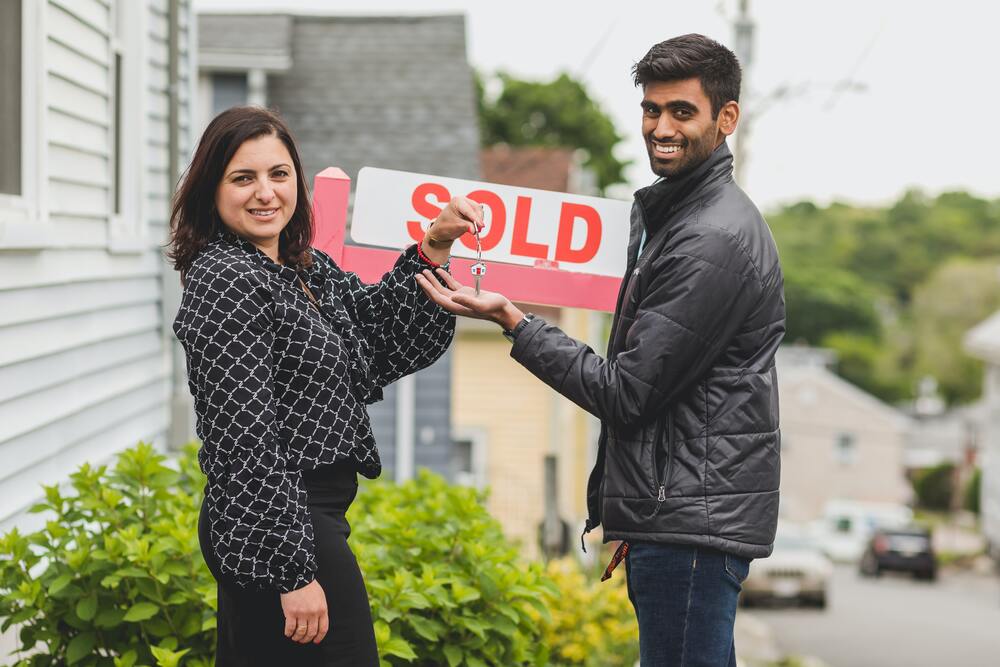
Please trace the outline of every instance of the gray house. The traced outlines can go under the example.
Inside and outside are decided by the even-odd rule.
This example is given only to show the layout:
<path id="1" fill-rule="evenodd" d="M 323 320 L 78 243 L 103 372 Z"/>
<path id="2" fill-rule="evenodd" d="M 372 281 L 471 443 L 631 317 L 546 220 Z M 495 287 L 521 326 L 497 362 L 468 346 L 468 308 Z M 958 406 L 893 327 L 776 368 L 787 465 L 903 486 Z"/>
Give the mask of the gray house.
<path id="1" fill-rule="evenodd" d="M 261 104 L 278 110 L 296 135 L 308 180 L 327 166 L 341 167 L 354 181 L 361 167 L 371 166 L 471 179 L 479 179 L 479 141 L 472 71 L 466 57 L 464 16 L 388 17 L 202 14 L 198 16 L 199 108 L 201 127 L 220 111 L 237 104 Z M 398 478 L 408 478 L 415 467 L 426 467 L 450 476 L 453 472 L 450 427 L 451 353 L 433 366 L 388 388 L 383 401 L 369 408 L 386 471 Z"/>
<path id="2" fill-rule="evenodd" d="M 43 517 L 24 513 L 41 495 L 41 484 L 62 483 L 83 462 L 99 464 L 141 439 L 165 448 L 170 437 L 171 394 L 175 385 L 175 348 L 167 326 L 179 288 L 175 273 L 165 267 L 160 247 L 165 241 L 171 187 L 191 145 L 194 54 L 188 51 L 194 19 L 188 0 L 80 0 L 11 0 L 0 3 L 0 227 L 0 533 L 16 525 L 27 529 Z"/>

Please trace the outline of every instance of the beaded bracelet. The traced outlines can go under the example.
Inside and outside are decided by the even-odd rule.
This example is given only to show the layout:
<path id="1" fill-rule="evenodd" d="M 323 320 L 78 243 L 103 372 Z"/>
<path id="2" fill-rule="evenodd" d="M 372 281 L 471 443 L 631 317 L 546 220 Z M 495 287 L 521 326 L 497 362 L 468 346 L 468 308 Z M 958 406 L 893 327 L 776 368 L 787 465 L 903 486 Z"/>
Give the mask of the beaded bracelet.
<path id="1" fill-rule="evenodd" d="M 416 245 L 416 250 L 418 257 L 432 268 L 437 269 L 441 267 L 441 264 L 435 262 L 426 256 L 421 247 L 422 243 L 418 242 Z"/>

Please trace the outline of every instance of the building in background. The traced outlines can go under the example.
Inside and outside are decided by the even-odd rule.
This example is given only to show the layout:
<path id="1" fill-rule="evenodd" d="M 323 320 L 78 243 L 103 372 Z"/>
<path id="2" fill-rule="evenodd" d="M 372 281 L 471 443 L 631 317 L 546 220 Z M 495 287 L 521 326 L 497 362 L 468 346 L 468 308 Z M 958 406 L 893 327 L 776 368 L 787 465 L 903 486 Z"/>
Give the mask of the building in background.
<path id="1" fill-rule="evenodd" d="M 553 546 L 573 548 L 586 516 L 586 482 L 595 458 L 599 424 L 597 420 L 543 384 L 509 356 L 511 346 L 495 324 L 460 318 L 454 353 L 452 381 L 452 411 L 454 450 L 453 468 L 466 482 L 490 488 L 489 511 L 500 520 L 508 536 L 521 542 L 525 554 L 540 554 L 540 530 L 548 510 Z M 501 184 L 591 195 L 596 191 L 594 177 L 580 166 L 580 155 L 571 150 L 539 147 L 519 148 L 496 146 L 481 152 L 483 180 Z M 603 354 L 610 317 L 606 314 L 577 309 L 540 307 L 521 303 L 522 310 L 532 311 Z M 552 469 L 546 482 L 546 461 Z M 488 274 L 483 287 L 489 289 Z"/>
<path id="2" fill-rule="evenodd" d="M 991 554 L 1000 565 L 1000 311 L 969 331 L 965 338 L 965 348 L 969 353 L 985 362 L 984 383 L 982 395 L 981 428 L 979 443 L 981 474 L 980 519 L 982 532 L 988 543 Z"/>
<path id="3" fill-rule="evenodd" d="M 781 517 L 794 521 L 807 521 L 821 518 L 828 501 L 840 500 L 879 503 L 905 504 L 911 501 L 912 492 L 904 474 L 904 444 L 912 422 L 906 415 L 836 375 L 829 369 L 834 360 L 831 352 L 787 345 L 779 351 L 777 362 L 782 439 L 781 444 Z"/>
<path id="4" fill-rule="evenodd" d="M 281 14 L 201 14 L 198 18 L 199 97 L 198 106 L 202 128 L 217 113 L 236 104 L 260 104 L 276 109 L 288 123 L 300 148 L 303 166 L 310 184 L 316 173 L 329 166 L 341 167 L 355 181 L 360 168 L 368 166 L 479 180 L 479 134 L 472 71 L 467 61 L 464 15 L 392 17 L 328 16 Z M 453 455 L 450 427 L 452 357 L 449 353 L 433 366 L 388 387 L 384 400 L 368 408 L 387 473 L 407 478 L 418 465 L 451 476 Z"/>
<path id="5" fill-rule="evenodd" d="M 0 3 L 0 245 L 0 481 L 0 532 L 14 525 L 29 526 L 40 518 L 23 512 L 41 496 L 41 485 L 63 482 L 82 462 L 102 463 L 116 452 L 143 440 L 165 447 L 170 437 L 175 362 L 173 336 L 168 330 L 180 289 L 175 273 L 167 268 L 160 249 L 167 236 L 169 193 L 191 144 L 191 92 L 193 88 L 192 13 L 189 0 L 14 0 Z"/>

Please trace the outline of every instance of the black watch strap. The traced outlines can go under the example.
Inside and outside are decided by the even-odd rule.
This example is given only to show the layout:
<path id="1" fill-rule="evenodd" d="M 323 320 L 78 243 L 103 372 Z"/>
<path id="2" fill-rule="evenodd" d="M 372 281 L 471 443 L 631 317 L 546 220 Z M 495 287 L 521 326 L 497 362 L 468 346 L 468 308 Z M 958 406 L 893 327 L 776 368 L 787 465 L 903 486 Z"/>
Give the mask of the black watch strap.
<path id="1" fill-rule="evenodd" d="M 517 323 L 513 329 L 503 331 L 503 335 L 512 343 L 514 342 L 522 330 L 535 318 L 535 314 L 528 312 L 530 313 L 525 314 L 521 321 Z"/>

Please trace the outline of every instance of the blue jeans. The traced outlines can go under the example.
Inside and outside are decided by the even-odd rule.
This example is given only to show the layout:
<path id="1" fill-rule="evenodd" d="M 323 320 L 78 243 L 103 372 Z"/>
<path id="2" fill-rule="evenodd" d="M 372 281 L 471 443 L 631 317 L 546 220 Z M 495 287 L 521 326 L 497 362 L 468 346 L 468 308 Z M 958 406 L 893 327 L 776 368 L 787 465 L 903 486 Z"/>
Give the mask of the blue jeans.
<path id="1" fill-rule="evenodd" d="M 626 558 L 626 572 L 629 596 L 638 619 L 641 667 L 736 667 L 736 658 L 733 635 L 738 596 L 749 571 L 750 559 L 707 548 L 681 545 L 642 543 L 630 543 L 630 550 Z"/>

